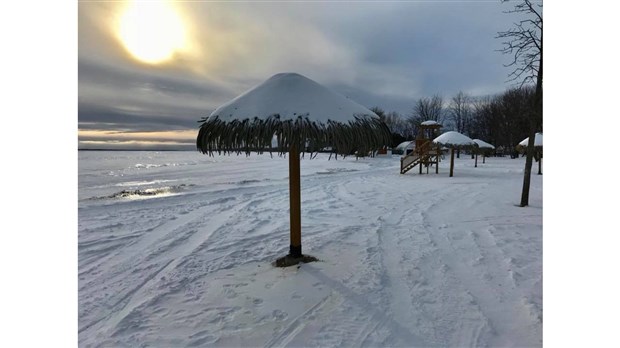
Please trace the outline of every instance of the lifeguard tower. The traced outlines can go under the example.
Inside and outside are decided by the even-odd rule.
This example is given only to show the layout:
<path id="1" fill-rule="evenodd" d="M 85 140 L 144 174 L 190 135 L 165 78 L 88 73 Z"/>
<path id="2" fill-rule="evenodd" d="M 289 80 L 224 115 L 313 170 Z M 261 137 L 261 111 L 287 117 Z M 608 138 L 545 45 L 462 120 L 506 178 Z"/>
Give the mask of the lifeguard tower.
<path id="1" fill-rule="evenodd" d="M 430 165 L 435 164 L 436 172 L 438 174 L 438 164 L 440 160 L 441 153 L 441 149 L 439 145 L 432 142 L 432 140 L 438 136 L 439 129 L 443 126 L 435 121 L 425 121 L 420 124 L 415 142 L 415 148 L 411 153 L 405 156 L 401 157 L 401 166 L 400 173 L 403 174 L 414 168 L 417 165 L 419 165 L 419 172 L 421 175 L 423 166 L 427 168 L 427 173 L 428 175 Z"/>

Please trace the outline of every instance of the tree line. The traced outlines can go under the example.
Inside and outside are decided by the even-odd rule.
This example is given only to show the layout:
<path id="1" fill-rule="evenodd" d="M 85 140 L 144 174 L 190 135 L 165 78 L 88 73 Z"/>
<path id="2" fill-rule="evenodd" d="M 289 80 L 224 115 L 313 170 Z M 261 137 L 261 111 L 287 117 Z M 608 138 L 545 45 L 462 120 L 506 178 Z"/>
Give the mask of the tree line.
<path id="1" fill-rule="evenodd" d="M 436 121 L 444 126 L 442 131 L 454 130 L 468 136 L 473 139 L 477 138 L 510 151 L 521 141 L 529 136 L 531 116 L 536 108 L 535 86 L 526 85 L 521 87 L 511 88 L 500 94 L 478 97 L 472 96 L 461 91 L 446 101 L 441 95 L 435 95 L 418 99 L 407 116 L 394 111 L 388 112 L 377 106 L 371 108 L 385 123 L 392 133 L 392 148 L 405 141 L 415 139 L 420 123 L 429 120 Z M 536 127 L 538 131 L 542 131 L 542 117 L 536 121 Z"/>

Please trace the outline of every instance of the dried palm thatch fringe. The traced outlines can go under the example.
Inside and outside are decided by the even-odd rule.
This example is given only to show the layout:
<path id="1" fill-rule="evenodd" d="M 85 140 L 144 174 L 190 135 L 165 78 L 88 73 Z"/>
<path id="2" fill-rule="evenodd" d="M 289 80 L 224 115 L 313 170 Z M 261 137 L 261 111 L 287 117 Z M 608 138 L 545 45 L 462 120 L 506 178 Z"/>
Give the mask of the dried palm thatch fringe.
<path id="1" fill-rule="evenodd" d="M 326 147 L 332 147 L 336 153 L 346 156 L 355 152 L 364 153 L 378 149 L 391 143 L 391 134 L 385 123 L 376 117 L 362 116 L 354 116 L 354 120 L 344 123 L 329 120 L 326 125 L 320 122 L 310 121 L 306 115 L 300 116 L 294 120 L 280 120 L 280 115 L 273 115 L 265 119 L 255 118 L 225 122 L 216 117 L 205 117 L 199 121 L 201 123 L 196 142 L 198 151 L 212 156 L 214 152 L 228 154 L 234 153 L 238 155 L 244 153 L 249 156 L 252 151 L 260 153 L 266 151 L 270 153 L 277 152 L 280 156 L 288 152 L 292 145 L 296 145 L 300 152 L 307 152 L 312 153 Z M 277 138 L 277 148 L 272 148 L 272 139 L 275 134 Z"/>

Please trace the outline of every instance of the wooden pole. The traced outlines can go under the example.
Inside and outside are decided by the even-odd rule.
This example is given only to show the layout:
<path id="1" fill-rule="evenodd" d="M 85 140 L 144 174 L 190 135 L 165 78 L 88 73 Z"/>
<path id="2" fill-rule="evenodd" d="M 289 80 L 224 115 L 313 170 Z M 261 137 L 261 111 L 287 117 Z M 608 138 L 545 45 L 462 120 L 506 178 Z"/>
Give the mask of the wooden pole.
<path id="1" fill-rule="evenodd" d="M 483 165 L 485 163 L 485 159 L 486 157 L 484 152 L 482 156 L 483 158 Z"/>
<path id="2" fill-rule="evenodd" d="M 541 167 L 542 163 L 542 155 L 539 154 L 539 162 L 538 171 L 538 175 L 542 175 Z"/>
<path id="3" fill-rule="evenodd" d="M 450 172 L 449 177 L 453 177 L 454 158 L 454 147 L 452 147 L 451 150 L 450 168 Z"/>
<path id="4" fill-rule="evenodd" d="M 290 202 L 290 250 L 289 255 L 292 257 L 298 258 L 302 256 L 301 240 L 301 208 L 300 185 L 300 162 L 299 153 L 295 145 L 290 147 L 289 158 L 289 180 Z"/>
<path id="5" fill-rule="evenodd" d="M 422 174 L 422 161 L 423 157 L 422 157 L 423 155 L 421 151 L 418 155 L 419 157 L 419 164 L 418 162 L 419 168 L 419 174 Z"/>
<path id="6" fill-rule="evenodd" d="M 477 167 L 477 160 L 478 154 L 476 151 L 475 158 L 475 167 Z"/>

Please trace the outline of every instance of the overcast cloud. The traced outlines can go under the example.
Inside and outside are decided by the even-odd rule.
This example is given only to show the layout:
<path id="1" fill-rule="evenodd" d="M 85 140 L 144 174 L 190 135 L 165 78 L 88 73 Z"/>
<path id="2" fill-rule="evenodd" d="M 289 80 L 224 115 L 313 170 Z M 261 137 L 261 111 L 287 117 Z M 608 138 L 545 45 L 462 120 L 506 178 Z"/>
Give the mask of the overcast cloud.
<path id="1" fill-rule="evenodd" d="M 171 140 L 159 132 L 150 139 L 145 133 L 161 131 L 181 131 L 176 144 L 194 146 L 190 130 L 196 128 L 198 119 L 246 90 L 279 72 L 297 72 L 325 85 L 367 107 L 378 106 L 407 116 L 418 98 L 440 93 L 446 100 L 461 90 L 475 96 L 498 93 L 510 86 L 506 82 L 509 69 L 502 66 L 510 60 L 496 51 L 502 46 L 500 40 L 494 38 L 497 32 L 508 29 L 516 19 L 502 12 L 512 8 L 512 4 L 503 4 L 499 1 L 331 3 L 295 2 L 180 2 L 174 4 L 187 25 L 189 45 L 166 64 L 149 65 L 138 62 L 127 53 L 112 31 L 125 4 L 114 2 L 80 2 L 78 14 L 78 99 L 80 148 L 106 147 L 106 138 L 111 146 L 134 147 L 143 139 L 143 146 L 157 146 L 158 140 Z"/>

